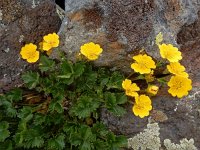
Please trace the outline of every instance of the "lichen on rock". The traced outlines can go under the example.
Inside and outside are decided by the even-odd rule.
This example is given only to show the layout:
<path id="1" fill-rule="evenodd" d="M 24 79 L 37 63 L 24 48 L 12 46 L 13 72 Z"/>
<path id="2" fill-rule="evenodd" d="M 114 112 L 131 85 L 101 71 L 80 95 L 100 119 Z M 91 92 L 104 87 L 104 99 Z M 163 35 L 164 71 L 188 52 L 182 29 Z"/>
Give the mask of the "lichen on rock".
<path id="1" fill-rule="evenodd" d="M 194 145 L 194 140 L 192 139 L 188 140 L 185 138 L 181 140 L 180 143 L 181 144 L 175 144 L 170 141 L 172 140 L 166 139 L 164 140 L 164 144 L 167 150 L 197 150 L 197 149 Z"/>
<path id="2" fill-rule="evenodd" d="M 159 134 L 160 127 L 159 129 L 158 123 L 155 123 L 151 124 L 147 124 L 147 129 L 144 129 L 144 131 L 138 134 L 132 138 L 129 138 L 128 141 L 128 146 L 129 148 L 133 148 L 135 150 L 144 150 L 148 149 L 153 150 L 159 150 L 159 149 L 161 146 L 160 137 L 159 139 L 160 132 Z"/>
<path id="3" fill-rule="evenodd" d="M 0 12 L 0 22 L 2 19 L 2 15 L 3 17 L 2 11 L 1 9 Z"/>

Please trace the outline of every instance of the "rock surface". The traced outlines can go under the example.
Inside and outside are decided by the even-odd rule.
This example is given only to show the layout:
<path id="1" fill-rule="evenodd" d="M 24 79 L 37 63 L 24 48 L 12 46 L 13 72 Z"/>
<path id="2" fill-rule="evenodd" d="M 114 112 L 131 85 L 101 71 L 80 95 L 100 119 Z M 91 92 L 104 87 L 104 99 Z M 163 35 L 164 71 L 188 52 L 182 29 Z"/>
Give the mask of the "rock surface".
<path id="1" fill-rule="evenodd" d="M 82 44 L 92 41 L 99 44 L 103 47 L 104 51 L 100 59 L 94 62 L 97 65 L 109 66 L 115 69 L 119 69 L 127 73 L 131 72 L 130 66 L 133 54 L 138 54 L 141 49 L 145 49 L 147 53 L 157 60 L 161 58 L 157 47 L 155 43 L 155 36 L 161 31 L 164 36 L 164 42 L 173 44 L 180 48 L 183 56 L 181 63 L 185 66 L 187 71 L 192 79 L 193 83 L 193 89 L 189 95 L 181 100 L 173 98 L 167 93 L 167 87 L 161 89 L 158 95 L 153 100 L 153 105 L 154 109 L 151 113 L 150 117 L 142 119 L 135 117 L 131 111 L 131 105 L 126 106 L 128 113 L 121 118 L 115 117 L 103 108 L 101 119 L 106 123 L 109 128 L 117 133 L 127 135 L 129 138 L 143 131 L 149 122 L 158 122 L 160 129 L 160 136 L 162 147 L 164 139 L 168 139 L 174 143 L 178 143 L 183 139 L 194 139 L 194 145 L 200 150 L 200 102 L 200 68 L 198 64 L 200 63 L 200 30 L 199 26 L 200 16 L 200 1 L 196 0 L 116 0 L 66 0 L 66 16 L 60 31 L 61 40 L 62 45 L 61 49 L 66 52 L 68 57 L 74 60 Z M 52 57 L 57 57 L 56 51 Z"/>
<path id="2" fill-rule="evenodd" d="M 177 43 L 181 37 L 177 37 L 181 33 L 185 26 L 192 24 L 197 20 L 200 7 L 200 2 L 196 0 L 177 0 L 179 1 L 170 0 L 166 1 L 162 0 L 120 0 L 116 1 L 112 0 L 69 0 L 65 2 L 66 16 L 59 33 L 61 37 L 62 49 L 68 54 L 69 58 L 75 59 L 76 54 L 79 53 L 80 47 L 84 43 L 92 41 L 99 44 L 103 47 L 104 51 L 101 58 L 94 63 L 97 65 L 110 66 L 121 70 L 127 73 L 131 73 L 130 65 L 133 55 L 138 53 L 142 48 L 149 54 L 159 61 L 160 57 L 157 46 L 155 44 L 155 36 L 160 32 L 162 32 L 164 36 L 164 42 L 173 44 L 179 47 Z M 57 57 L 55 51 L 53 57 Z"/>
<path id="3" fill-rule="evenodd" d="M 56 7 L 55 3 L 51 0 L 1 0 L 0 3 L 0 63 L 0 93 L 16 86 L 19 86 L 21 82 L 19 78 L 21 73 L 25 71 L 30 69 L 34 69 L 34 65 L 28 63 L 20 59 L 19 53 L 21 48 L 24 44 L 32 42 L 38 44 L 39 41 L 41 41 L 43 35 L 53 32 L 56 32 L 60 29 L 61 21 L 56 12 Z"/>
<path id="4" fill-rule="evenodd" d="M 163 146 L 164 140 L 169 139 L 170 142 L 179 144 L 182 139 L 194 139 L 194 145 L 200 150 L 200 54 L 200 1 L 198 0 L 102 0 L 66 0 L 65 5 L 66 16 L 59 31 L 61 38 L 61 48 L 67 55 L 70 59 L 75 60 L 81 45 L 91 41 L 98 43 L 103 47 L 104 51 L 99 60 L 95 61 L 95 65 L 105 66 L 109 66 L 115 69 L 119 69 L 127 73 L 131 73 L 130 65 L 132 61 L 132 56 L 139 53 L 142 48 L 157 61 L 161 58 L 155 43 L 155 36 L 161 31 L 164 36 L 164 42 L 173 44 L 179 47 L 183 57 L 182 63 L 192 79 L 193 83 L 193 89 L 188 96 L 180 100 L 171 97 L 167 92 L 167 87 L 161 88 L 158 95 L 152 99 L 154 109 L 149 117 L 142 119 L 134 116 L 131 110 L 131 105 L 126 106 L 128 113 L 121 118 L 115 117 L 104 109 L 101 112 L 101 120 L 113 131 L 117 133 L 126 135 L 130 138 L 144 131 L 149 123 L 158 123 L 161 145 Z M 0 64 L 0 92 L 10 87 L 19 84 L 19 74 L 25 70 L 35 67 L 28 64 L 19 58 L 19 52 L 22 45 L 28 42 L 32 42 L 36 43 L 41 40 L 43 35 L 58 30 L 60 26 L 60 21 L 55 12 L 55 5 L 49 0 L 27 0 L 5 0 L 0 2 L 0 59 L 2 60 Z M 58 57 L 55 50 L 52 57 Z"/>

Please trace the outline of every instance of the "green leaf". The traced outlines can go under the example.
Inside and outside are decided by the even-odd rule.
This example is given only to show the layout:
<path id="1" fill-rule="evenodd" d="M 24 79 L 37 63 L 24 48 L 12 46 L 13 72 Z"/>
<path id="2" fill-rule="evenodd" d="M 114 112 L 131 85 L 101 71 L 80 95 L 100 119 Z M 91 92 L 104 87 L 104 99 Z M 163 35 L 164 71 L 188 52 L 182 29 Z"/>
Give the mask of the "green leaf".
<path id="1" fill-rule="evenodd" d="M 13 91 L 11 91 L 11 92 L 3 96 L 0 96 L 0 106 L 4 106 L 3 107 L 5 111 L 4 117 L 6 113 L 7 117 L 15 117 L 17 114 L 17 110 L 14 108 L 12 100 L 13 101 L 19 101 L 17 100 L 21 99 L 21 93 L 20 95 L 17 91 L 16 93 Z"/>
<path id="2" fill-rule="evenodd" d="M 115 107 L 111 107 L 107 109 L 115 115 L 118 116 L 122 116 L 127 113 L 125 109 L 123 107 L 116 105 Z"/>
<path id="3" fill-rule="evenodd" d="M 12 143 L 12 141 L 11 140 L 7 140 L 3 142 L 0 142 L 0 148 L 3 150 L 13 150 L 14 149 Z"/>
<path id="4" fill-rule="evenodd" d="M 69 135 L 69 136 L 73 133 L 74 133 L 80 128 L 79 123 L 75 122 L 77 123 L 72 122 L 69 122 L 65 123 L 65 124 L 63 128 L 63 131 Z"/>
<path id="5" fill-rule="evenodd" d="M 29 121 L 33 118 L 32 109 L 31 107 L 25 106 L 20 110 L 20 111 L 18 115 L 18 117 L 24 121 L 28 122 Z"/>
<path id="6" fill-rule="evenodd" d="M 94 142 L 95 148 L 95 150 L 110 150 L 109 147 L 108 143 L 107 142 L 100 139 L 98 139 Z"/>
<path id="7" fill-rule="evenodd" d="M 91 128 L 85 125 L 82 125 L 78 130 L 78 132 L 71 135 L 70 141 L 72 145 L 77 146 L 79 145 L 79 149 L 82 150 L 89 150 L 94 149 L 94 147 L 93 142 L 96 141 L 96 136 L 92 133 Z"/>
<path id="8" fill-rule="evenodd" d="M 10 136 L 10 133 L 8 129 L 9 127 L 9 123 L 4 121 L 3 121 L 1 122 L 0 123 L 0 142 L 4 142 L 4 140 Z"/>
<path id="9" fill-rule="evenodd" d="M 80 77 L 83 73 L 85 69 L 85 64 L 82 62 L 79 62 L 75 63 L 75 64 L 73 68 L 74 68 L 74 76 L 75 78 Z"/>
<path id="10" fill-rule="evenodd" d="M 29 148 L 29 147 L 32 148 L 36 147 L 37 148 L 41 147 L 44 143 L 44 140 L 40 137 L 35 137 L 33 136 L 31 140 L 28 141 L 30 142 L 28 142 L 30 146 L 25 146 Z M 27 145 L 28 145 L 28 144 L 27 143 Z"/>
<path id="11" fill-rule="evenodd" d="M 27 149 L 32 148 L 39 148 L 43 146 L 44 142 L 44 140 L 41 133 L 41 128 L 36 128 L 34 129 L 35 128 L 27 130 L 23 133 L 24 138 L 23 147 L 25 148 L 29 148 Z"/>
<path id="12" fill-rule="evenodd" d="M 124 104 L 128 101 L 127 96 L 123 93 L 117 93 L 116 96 L 116 100 L 117 104 Z"/>
<path id="13" fill-rule="evenodd" d="M 97 107 L 98 109 L 100 105 L 100 103 L 97 98 L 93 97 L 95 98 L 92 98 L 87 96 L 83 96 L 79 98 L 76 104 L 72 107 L 71 112 L 73 113 L 80 118 L 85 118 L 90 116 L 92 112 L 96 111 Z"/>
<path id="14" fill-rule="evenodd" d="M 161 83 L 162 87 L 163 86 L 167 84 L 167 80 L 164 78 L 158 78 L 157 81 Z"/>
<path id="15" fill-rule="evenodd" d="M 22 78 L 24 82 L 30 90 L 31 89 L 32 89 L 36 87 L 39 83 L 39 74 L 38 73 L 29 71 L 30 72 L 25 73 L 27 74 L 22 75 Z"/>
<path id="16" fill-rule="evenodd" d="M 127 147 L 127 138 L 123 136 L 117 136 L 115 135 L 111 132 L 110 132 L 107 137 L 107 139 L 110 149 L 115 150 L 121 150 L 119 149 Z"/>
<path id="17" fill-rule="evenodd" d="M 22 90 L 20 89 L 15 89 L 13 90 L 12 90 L 7 94 L 6 95 L 7 100 L 11 101 L 12 103 L 12 101 L 17 102 L 21 100 L 22 100 Z"/>
<path id="18" fill-rule="evenodd" d="M 65 140 L 64 142 L 65 137 L 64 134 L 62 134 L 54 138 L 49 139 L 48 142 L 48 148 L 50 149 L 57 150 L 61 150 L 65 148 Z"/>
<path id="19" fill-rule="evenodd" d="M 105 100 L 106 108 L 115 115 L 117 116 L 121 116 L 125 114 L 126 112 L 126 110 L 122 107 L 117 104 L 122 104 L 126 102 L 127 101 L 126 97 L 122 96 L 124 95 L 112 93 L 111 92 L 107 92 L 106 94 L 105 92 Z M 117 94 L 117 98 L 116 96 Z"/>
<path id="20" fill-rule="evenodd" d="M 106 92 L 108 93 L 105 93 L 105 97 L 106 107 L 108 108 L 112 108 L 112 107 L 117 105 L 116 98 L 115 94 L 110 92 Z"/>
<path id="21" fill-rule="evenodd" d="M 64 76 L 66 78 L 70 78 L 74 71 L 71 63 L 65 60 L 66 61 L 63 61 L 60 67 L 60 72 L 58 76 L 62 76 L 60 77 Z"/>
<path id="22" fill-rule="evenodd" d="M 64 99 L 64 96 L 59 93 L 55 93 L 59 95 L 54 95 L 53 99 L 50 104 L 49 106 L 49 110 L 52 112 L 56 111 L 56 112 L 61 113 L 65 110 L 64 109 L 62 104 Z"/>
<path id="23" fill-rule="evenodd" d="M 122 82 L 124 78 L 119 72 L 114 72 L 111 76 L 109 81 L 107 85 L 107 89 L 120 89 L 121 91 L 122 87 Z"/>
<path id="24" fill-rule="evenodd" d="M 53 69 L 55 66 L 55 62 L 46 56 L 42 55 L 40 58 L 40 61 L 39 68 L 41 71 L 42 72 L 48 71 Z"/>
<path id="25" fill-rule="evenodd" d="M 45 122 L 46 116 L 47 115 L 39 114 L 40 113 L 34 115 L 34 122 L 32 122 L 36 125 L 41 125 Z"/>
<path id="26" fill-rule="evenodd" d="M 6 110 L 6 114 L 10 117 L 16 117 L 17 113 L 17 110 L 11 106 L 12 107 L 8 107 Z"/>
<path id="27" fill-rule="evenodd" d="M 96 136 L 100 138 L 105 137 L 106 137 L 106 136 L 109 132 L 105 125 L 102 123 L 98 123 L 98 122 L 94 124 L 92 128 L 92 132 L 96 134 Z"/>
<path id="28" fill-rule="evenodd" d="M 49 110 L 52 112 L 57 111 L 55 112 L 62 113 L 64 111 L 63 108 L 62 104 L 59 102 L 51 102 L 49 106 Z"/>

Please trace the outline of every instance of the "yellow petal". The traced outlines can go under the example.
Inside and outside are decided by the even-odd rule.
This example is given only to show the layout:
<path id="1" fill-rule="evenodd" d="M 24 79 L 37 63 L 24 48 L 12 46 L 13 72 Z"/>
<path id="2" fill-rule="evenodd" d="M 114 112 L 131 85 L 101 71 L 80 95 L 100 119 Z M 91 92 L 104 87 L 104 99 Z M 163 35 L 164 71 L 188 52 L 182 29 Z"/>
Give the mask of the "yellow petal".
<path id="1" fill-rule="evenodd" d="M 80 50 L 81 54 L 82 54 L 90 60 L 94 60 L 98 59 L 99 55 L 101 54 L 103 50 L 100 46 L 101 45 L 96 44 L 92 42 L 88 42 L 90 43 L 87 43 L 81 46 Z"/>
<path id="2" fill-rule="evenodd" d="M 127 89 L 131 86 L 132 82 L 131 80 L 127 79 L 125 79 L 122 83 L 122 87 L 125 89 Z"/>
<path id="3" fill-rule="evenodd" d="M 184 96 L 188 95 L 188 93 L 192 88 L 192 81 L 189 79 L 185 77 L 179 76 L 172 76 L 169 82 L 168 81 L 168 86 L 170 87 L 168 91 L 171 95 L 175 97 L 176 95 L 179 99 L 180 98 Z"/>
<path id="4" fill-rule="evenodd" d="M 44 42 L 43 43 L 43 50 L 46 51 L 50 50 L 52 47 L 52 45 L 48 43 Z"/>
<path id="5" fill-rule="evenodd" d="M 35 63 L 39 58 L 39 51 L 36 51 L 33 56 L 29 57 L 27 60 L 27 62 L 31 63 Z"/>
<path id="6" fill-rule="evenodd" d="M 27 59 L 33 55 L 33 52 L 34 54 L 37 48 L 37 46 L 31 43 L 30 44 L 26 44 L 25 46 L 21 48 L 20 55 L 21 55 L 23 59 Z"/>
<path id="7" fill-rule="evenodd" d="M 148 57 L 145 53 L 144 55 L 139 54 L 139 55 L 133 57 L 133 58 L 136 62 L 131 64 L 131 67 L 135 72 L 139 72 L 141 74 L 147 74 L 151 72 L 151 69 L 155 69 L 156 67 L 155 63 L 149 55 Z"/>
<path id="8" fill-rule="evenodd" d="M 160 53 L 162 58 L 166 58 L 167 59 L 171 62 L 177 62 L 182 59 L 181 53 L 182 52 L 178 51 L 178 48 L 173 46 L 174 45 L 168 44 L 161 44 L 163 45 L 159 45 Z"/>

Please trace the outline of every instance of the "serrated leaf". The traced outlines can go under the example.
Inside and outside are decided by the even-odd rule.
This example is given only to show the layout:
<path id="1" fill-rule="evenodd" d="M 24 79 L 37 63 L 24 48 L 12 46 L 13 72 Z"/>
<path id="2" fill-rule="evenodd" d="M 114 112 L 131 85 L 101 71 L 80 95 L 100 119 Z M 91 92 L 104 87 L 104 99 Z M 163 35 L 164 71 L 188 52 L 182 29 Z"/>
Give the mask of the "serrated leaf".
<path id="1" fill-rule="evenodd" d="M 55 112 L 62 113 L 64 110 L 63 105 L 62 105 L 64 98 L 64 96 L 60 93 L 59 92 L 59 91 L 53 95 L 53 99 L 50 104 L 49 106 L 49 110 L 52 112 L 57 111 Z"/>
<path id="2" fill-rule="evenodd" d="M 95 148 L 95 150 L 110 150 L 109 147 L 108 143 L 100 139 L 98 139 L 94 142 Z"/>
<path id="3" fill-rule="evenodd" d="M 17 102 L 21 100 L 22 100 L 22 90 L 20 89 L 13 89 L 15 90 L 11 90 L 7 95 L 6 93 L 7 100 L 11 101 L 12 103 L 12 101 Z"/>
<path id="4" fill-rule="evenodd" d="M 4 142 L 4 140 L 10 136 L 10 131 L 8 130 L 9 126 L 8 122 L 3 121 L 1 122 L 0 123 L 0 142 Z"/>
<path id="5" fill-rule="evenodd" d="M 159 34 L 157 34 L 156 39 L 155 41 L 158 46 L 163 40 L 163 36 L 162 32 L 159 32 Z"/>
<path id="6" fill-rule="evenodd" d="M 119 104 L 124 104 L 128 101 L 127 96 L 123 93 L 117 93 L 116 96 L 116 103 Z"/>
<path id="7" fill-rule="evenodd" d="M 42 114 L 35 114 L 34 117 L 34 122 L 32 122 L 36 125 L 42 125 L 43 122 L 44 124 L 46 117 L 46 116 Z"/>
<path id="8" fill-rule="evenodd" d="M 63 130 L 63 131 L 69 135 L 70 135 L 78 130 L 80 126 L 78 125 L 80 124 L 72 122 L 68 122 L 64 125 Z"/>
<path id="9" fill-rule="evenodd" d="M 107 137 L 107 139 L 110 149 L 115 150 L 121 150 L 119 149 L 127 147 L 128 143 L 127 142 L 127 138 L 124 136 L 117 136 L 115 135 L 111 132 L 110 132 Z"/>
<path id="10" fill-rule="evenodd" d="M 62 113 L 64 111 L 63 108 L 62 104 L 59 102 L 51 102 L 49 106 L 49 110 L 52 112 L 57 111 L 55 112 Z"/>
<path id="11" fill-rule="evenodd" d="M 74 72 L 73 67 L 71 63 L 65 60 L 66 61 L 63 61 L 60 67 L 60 72 L 58 76 L 62 76 L 71 77 L 71 76 L 73 73 Z"/>
<path id="12" fill-rule="evenodd" d="M 105 125 L 102 123 L 98 123 L 97 121 L 97 123 L 93 125 L 92 130 L 92 132 L 96 134 L 96 136 L 101 138 L 106 136 L 107 135 L 109 131 L 107 130 Z"/>
<path id="13" fill-rule="evenodd" d="M 70 140 L 71 144 L 75 146 L 78 146 L 79 144 L 79 149 L 82 150 L 90 150 L 94 148 L 93 142 L 96 140 L 96 137 L 92 132 L 90 127 L 83 125 L 78 129 L 78 131 L 77 132 L 72 134 Z"/>
<path id="14" fill-rule="evenodd" d="M 75 63 L 75 64 L 73 68 L 74 70 L 74 76 L 75 78 L 80 77 L 83 73 L 85 69 L 85 64 L 82 62 L 79 62 Z"/>
<path id="15" fill-rule="evenodd" d="M 38 148 L 40 147 L 44 144 L 44 140 L 40 137 L 33 137 L 33 139 L 29 141 L 31 149 L 32 148 L 36 148 L 34 147 Z"/>
<path id="16" fill-rule="evenodd" d="M 31 148 L 39 148 L 44 144 L 44 140 L 41 135 L 42 135 L 41 132 L 41 128 L 37 128 L 35 129 L 31 129 L 24 131 L 23 135 L 24 137 L 23 147 L 28 148 L 28 149 Z"/>
<path id="17" fill-rule="evenodd" d="M 33 118 L 32 109 L 31 107 L 25 106 L 20 110 L 19 114 L 18 112 L 18 117 L 24 121 L 28 122 L 29 121 Z"/>
<path id="18" fill-rule="evenodd" d="M 24 82 L 30 90 L 31 89 L 32 89 L 36 87 L 39 83 L 39 77 L 40 77 L 38 73 L 29 71 L 29 72 L 26 73 L 22 75 L 22 78 Z"/>
<path id="19" fill-rule="evenodd" d="M 55 62 L 46 56 L 41 56 L 40 59 L 39 68 L 41 71 L 42 72 L 48 71 L 54 68 L 55 64 Z"/>
<path id="20" fill-rule="evenodd" d="M 124 78 L 119 72 L 114 72 L 111 76 L 107 84 L 107 89 L 120 89 L 121 91 L 122 87 L 121 84 L 122 86 L 122 82 Z"/>
<path id="21" fill-rule="evenodd" d="M 65 148 L 65 140 L 64 142 L 65 137 L 64 134 L 62 134 L 54 138 L 48 140 L 48 148 L 51 149 L 57 150 L 61 150 Z"/>
<path id="22" fill-rule="evenodd" d="M 93 112 L 98 108 L 99 108 L 100 103 L 99 102 L 96 98 L 92 98 L 87 96 L 83 96 L 79 98 L 77 102 L 73 107 L 71 110 L 72 114 L 73 113 L 80 118 L 85 118 L 90 116 L 92 112 Z"/>
<path id="23" fill-rule="evenodd" d="M 107 108 L 111 108 L 116 105 L 117 105 L 116 98 L 115 94 L 110 92 L 106 92 L 108 93 L 105 93 L 105 98 L 106 106 Z"/>
<path id="24" fill-rule="evenodd" d="M 8 107 L 6 110 L 6 114 L 10 117 L 16 117 L 17 113 L 17 110 L 16 109 L 12 107 Z"/>
<path id="25" fill-rule="evenodd" d="M 117 105 L 116 106 L 108 108 L 108 110 L 114 114 L 114 115 L 119 116 L 124 116 L 122 115 L 126 114 L 126 110 L 122 107 Z"/>

